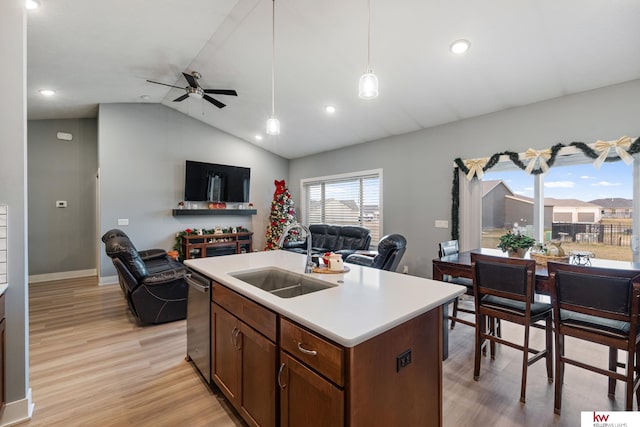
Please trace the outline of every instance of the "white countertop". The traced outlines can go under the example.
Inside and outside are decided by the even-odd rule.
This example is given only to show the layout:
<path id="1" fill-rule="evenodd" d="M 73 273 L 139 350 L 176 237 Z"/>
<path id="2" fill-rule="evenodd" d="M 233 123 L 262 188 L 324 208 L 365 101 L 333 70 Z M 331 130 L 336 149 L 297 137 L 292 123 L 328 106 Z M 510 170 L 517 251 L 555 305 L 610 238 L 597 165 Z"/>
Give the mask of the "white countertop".
<path id="1" fill-rule="evenodd" d="M 184 264 L 249 298 L 309 328 L 346 347 L 353 347 L 408 320 L 439 306 L 466 291 L 465 287 L 418 277 L 348 264 L 350 271 L 342 274 L 328 274 L 312 273 L 313 278 L 325 281 L 338 286 L 292 298 L 281 298 L 235 278 L 229 274 L 268 267 L 275 267 L 303 274 L 306 256 L 283 250 L 185 260 Z"/>

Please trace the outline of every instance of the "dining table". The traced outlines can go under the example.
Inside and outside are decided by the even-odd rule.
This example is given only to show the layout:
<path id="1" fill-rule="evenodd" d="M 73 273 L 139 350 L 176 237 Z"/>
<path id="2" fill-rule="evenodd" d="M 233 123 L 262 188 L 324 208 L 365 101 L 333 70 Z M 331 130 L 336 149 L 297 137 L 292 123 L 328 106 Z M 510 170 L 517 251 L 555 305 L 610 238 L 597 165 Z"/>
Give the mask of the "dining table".
<path id="1" fill-rule="evenodd" d="M 472 279 L 471 262 L 471 254 L 475 253 L 508 258 L 507 253 L 503 252 L 499 249 L 489 248 L 480 248 L 466 251 L 433 259 L 432 264 L 432 280 L 445 281 L 444 276 L 462 277 Z M 549 279 L 548 273 L 546 265 L 536 264 L 535 290 L 536 298 L 542 298 L 550 296 L 551 292 L 551 288 L 554 284 Z M 640 263 L 636 262 L 605 259 L 590 257 L 590 266 L 597 267 L 617 269 L 627 269 L 640 270 Z M 443 341 L 443 360 L 448 359 L 448 337 L 449 331 L 448 324 L 449 312 L 448 303 L 443 305 L 443 325 L 442 329 Z M 568 262 L 583 265 L 584 260 L 575 258 L 571 255 Z M 524 258 L 530 258 L 528 252 Z"/>

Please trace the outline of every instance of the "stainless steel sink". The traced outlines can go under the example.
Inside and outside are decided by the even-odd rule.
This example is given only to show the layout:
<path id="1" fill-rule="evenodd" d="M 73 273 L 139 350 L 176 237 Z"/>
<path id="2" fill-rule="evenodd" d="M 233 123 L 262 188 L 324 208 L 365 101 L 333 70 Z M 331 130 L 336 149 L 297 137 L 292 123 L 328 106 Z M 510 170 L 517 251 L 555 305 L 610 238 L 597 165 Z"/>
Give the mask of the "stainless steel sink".
<path id="1" fill-rule="evenodd" d="M 282 298 L 290 298 L 322 290 L 336 286 L 304 275 L 273 267 L 245 272 L 230 273 L 231 276 Z"/>

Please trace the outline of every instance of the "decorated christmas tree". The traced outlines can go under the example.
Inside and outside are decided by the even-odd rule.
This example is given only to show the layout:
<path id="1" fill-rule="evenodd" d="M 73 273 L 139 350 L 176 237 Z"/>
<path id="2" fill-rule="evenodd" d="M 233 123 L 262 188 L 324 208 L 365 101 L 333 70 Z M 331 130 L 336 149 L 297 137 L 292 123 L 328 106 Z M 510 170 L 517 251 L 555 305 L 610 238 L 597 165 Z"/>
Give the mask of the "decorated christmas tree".
<path id="1" fill-rule="evenodd" d="M 265 250 L 274 250 L 279 248 L 278 241 L 285 227 L 296 221 L 296 214 L 293 200 L 284 180 L 279 181 L 275 179 L 274 183 L 276 187 L 271 205 L 270 218 L 269 224 L 266 231 L 266 239 Z M 299 230 L 292 230 L 290 236 L 295 237 Z"/>

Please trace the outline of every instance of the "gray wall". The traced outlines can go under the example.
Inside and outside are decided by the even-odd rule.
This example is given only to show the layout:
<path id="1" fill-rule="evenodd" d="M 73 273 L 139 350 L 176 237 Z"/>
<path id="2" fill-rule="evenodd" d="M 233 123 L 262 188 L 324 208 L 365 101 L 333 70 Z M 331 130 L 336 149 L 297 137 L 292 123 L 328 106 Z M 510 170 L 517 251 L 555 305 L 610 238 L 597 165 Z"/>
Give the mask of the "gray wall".
<path id="1" fill-rule="evenodd" d="M 402 233 L 408 238 L 408 248 L 400 265 L 408 265 L 410 273 L 431 278 L 431 260 L 437 256 L 437 243 L 450 238 L 451 230 L 434 228 L 435 219 L 450 219 L 452 170 L 454 159 L 483 157 L 506 149 L 521 152 L 529 148 L 543 149 L 560 142 L 568 143 L 573 141 L 594 142 L 598 139 L 614 140 L 624 135 L 640 136 L 640 79 L 630 82 L 465 120 L 415 132 L 294 160 L 290 162 L 289 187 L 295 199 L 300 197 L 300 179 L 383 167 L 384 180 L 383 233 Z"/>
<path id="2" fill-rule="evenodd" d="M 0 203 L 8 204 L 8 289 L 6 293 L 6 389 L 8 402 L 24 401 L 29 387 L 28 374 L 28 324 L 27 249 L 26 146 L 26 102 L 25 93 L 26 71 L 26 25 L 24 11 L 24 0 L 8 0 L 0 2 L 0 56 L 3 60 L 3 64 L 0 68 L 0 91 L 2 98 L 0 105 Z M 0 424 L 11 421 L 7 419 L 9 410 L 5 410 L 0 419 Z"/>
<path id="3" fill-rule="evenodd" d="M 254 232 L 254 248 L 261 250 L 264 246 L 266 227 L 276 179 L 287 179 L 289 161 L 159 104 L 104 104 L 100 106 L 98 124 L 98 143 L 100 178 L 100 234 L 112 228 L 120 228 L 128 234 L 138 249 L 159 248 L 169 249 L 173 247 L 176 233 L 186 228 L 210 228 L 242 225 Z M 252 216 L 195 216 L 173 217 L 171 212 L 183 198 L 185 159 L 247 167 L 251 168 L 250 200 L 259 214 Z M 104 253 L 104 246 L 100 245 L 100 277 L 105 281 L 116 275 L 111 261 Z M 118 219 L 129 219 L 129 226 L 118 226 Z"/>
<path id="4" fill-rule="evenodd" d="M 72 120 L 41 120 L 28 122 L 29 242 L 29 274 L 33 275 L 62 272 L 96 269 L 96 184 L 97 162 L 97 119 L 74 119 Z M 70 141 L 57 140 L 57 132 L 71 133 L 74 138 Z M 68 208 L 57 208 L 55 204 L 57 200 L 67 201 Z"/>
<path id="5" fill-rule="evenodd" d="M 498 184 L 490 192 L 483 196 L 482 201 L 482 225 L 483 229 L 488 229 L 503 228 L 506 222 L 505 209 L 506 202 L 505 197 L 507 194 L 512 195 L 503 184 Z"/>

